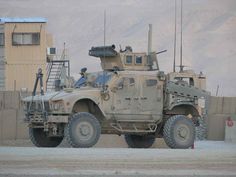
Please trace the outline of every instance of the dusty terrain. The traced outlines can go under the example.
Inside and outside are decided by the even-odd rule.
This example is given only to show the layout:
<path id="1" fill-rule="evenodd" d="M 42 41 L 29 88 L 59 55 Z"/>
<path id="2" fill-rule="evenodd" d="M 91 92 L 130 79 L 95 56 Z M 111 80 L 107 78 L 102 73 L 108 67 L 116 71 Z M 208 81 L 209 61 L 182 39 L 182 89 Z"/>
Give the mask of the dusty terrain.
<path id="1" fill-rule="evenodd" d="M 4 146 L 0 147 L 0 176 L 73 176 L 83 176 L 87 177 L 98 176 L 112 176 L 121 177 L 130 176 L 134 177 L 157 176 L 236 176 L 236 144 L 229 144 L 222 142 L 198 141 L 195 145 L 195 149 L 180 150 L 166 149 L 141 149 L 119 148 L 92 148 L 86 149 L 64 148 L 47 148 L 25 147 L 10 147 Z"/>

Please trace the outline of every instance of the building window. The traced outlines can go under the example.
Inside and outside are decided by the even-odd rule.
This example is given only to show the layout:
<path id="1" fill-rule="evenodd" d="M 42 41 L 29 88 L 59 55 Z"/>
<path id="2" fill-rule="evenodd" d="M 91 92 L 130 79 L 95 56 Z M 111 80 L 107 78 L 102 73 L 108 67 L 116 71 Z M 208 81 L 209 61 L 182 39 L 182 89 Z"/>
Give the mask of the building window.
<path id="1" fill-rule="evenodd" d="M 4 46 L 4 33 L 0 33 L 0 46 Z"/>
<path id="2" fill-rule="evenodd" d="M 128 55 L 127 57 L 126 55 L 126 64 L 132 64 L 132 56 Z"/>
<path id="3" fill-rule="evenodd" d="M 136 56 L 135 63 L 136 64 L 142 64 L 142 56 Z"/>
<path id="4" fill-rule="evenodd" d="M 12 45 L 39 45 L 40 43 L 40 33 L 13 33 L 12 36 Z"/>

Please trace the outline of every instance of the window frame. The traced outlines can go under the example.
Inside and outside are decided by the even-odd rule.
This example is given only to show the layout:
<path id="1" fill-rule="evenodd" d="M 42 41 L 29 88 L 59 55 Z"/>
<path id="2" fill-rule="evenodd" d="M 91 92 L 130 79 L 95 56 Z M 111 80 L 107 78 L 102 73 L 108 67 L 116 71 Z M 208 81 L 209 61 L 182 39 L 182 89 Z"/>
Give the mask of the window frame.
<path id="1" fill-rule="evenodd" d="M 136 82 L 134 77 L 129 77 L 125 76 L 121 78 L 117 81 L 117 87 L 120 91 L 121 90 L 124 88 L 131 87 L 135 87 L 135 82 Z M 127 78 L 129 81 L 129 82 L 126 86 L 124 83 Z"/>
<path id="2" fill-rule="evenodd" d="M 158 84 L 158 80 L 155 78 L 156 79 L 152 78 L 148 78 L 146 79 L 145 80 L 145 87 L 156 87 Z M 152 83 L 151 85 L 152 80 L 153 81 L 155 81 L 155 84 Z"/>
<path id="3" fill-rule="evenodd" d="M 0 33 L 1 36 L 2 34 L 2 45 L 0 41 L 0 47 L 4 47 L 5 45 L 5 34 L 4 33 Z"/>
<path id="4" fill-rule="evenodd" d="M 141 55 L 136 55 L 135 58 L 135 65 L 143 65 L 143 56 Z M 137 58 L 141 58 L 141 63 L 137 63 Z"/>
<path id="5" fill-rule="evenodd" d="M 41 39 L 40 33 L 38 32 L 16 32 L 12 33 L 12 46 L 33 46 L 40 45 Z M 20 35 L 22 36 L 22 40 L 21 43 L 15 43 L 14 40 L 14 35 Z M 27 44 L 24 43 L 24 35 L 31 35 L 31 43 Z M 38 37 L 38 41 L 37 43 L 33 43 L 33 35 L 35 34 L 39 35 L 36 37 Z"/>
<path id="6" fill-rule="evenodd" d="M 174 81 L 177 82 L 181 82 L 185 83 L 190 86 L 195 86 L 195 82 L 193 77 L 174 77 Z"/>
<path id="7" fill-rule="evenodd" d="M 133 63 L 133 56 L 131 55 L 126 55 L 125 58 L 125 64 L 128 65 L 132 65 Z M 131 59 L 131 63 L 128 63 L 127 61 L 127 57 L 130 57 Z"/>

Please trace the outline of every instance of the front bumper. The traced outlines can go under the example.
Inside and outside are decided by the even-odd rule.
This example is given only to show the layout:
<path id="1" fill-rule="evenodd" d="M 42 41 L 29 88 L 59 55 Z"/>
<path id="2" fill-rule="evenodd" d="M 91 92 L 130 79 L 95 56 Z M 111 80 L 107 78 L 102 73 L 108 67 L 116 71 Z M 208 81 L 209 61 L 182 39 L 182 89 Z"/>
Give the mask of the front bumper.
<path id="1" fill-rule="evenodd" d="M 46 123 L 44 122 L 51 123 L 67 123 L 68 121 L 68 117 L 70 116 L 66 115 L 48 115 L 46 116 L 42 114 L 34 114 L 26 116 L 25 122 L 30 123 Z"/>

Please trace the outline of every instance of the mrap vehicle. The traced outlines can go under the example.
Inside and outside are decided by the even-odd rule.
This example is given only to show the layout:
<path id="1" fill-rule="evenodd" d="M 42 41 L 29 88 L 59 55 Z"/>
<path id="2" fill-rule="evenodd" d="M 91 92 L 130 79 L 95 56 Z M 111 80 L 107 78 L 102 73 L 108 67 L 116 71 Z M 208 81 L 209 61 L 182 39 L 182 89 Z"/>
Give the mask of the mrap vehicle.
<path id="1" fill-rule="evenodd" d="M 195 137 L 195 127 L 198 126 L 198 119 L 202 117 L 206 112 L 206 101 L 210 93 L 205 90 L 206 77 L 201 74 L 196 74 L 191 71 L 174 72 L 166 74 L 159 69 L 156 52 L 140 53 L 133 52 L 131 47 L 128 47 L 124 50 L 117 51 L 114 45 L 110 46 L 92 47 L 89 51 L 89 55 L 100 58 L 103 71 L 101 72 L 86 74 L 84 72 L 82 77 L 86 77 L 81 85 L 71 88 L 64 88 L 63 90 L 51 92 L 41 95 L 30 96 L 23 99 L 23 103 L 25 108 L 25 120 L 28 124 L 30 138 L 34 145 L 41 147 L 55 147 L 59 145 L 64 138 L 73 147 L 85 148 L 94 146 L 97 142 L 101 134 L 112 134 L 123 135 L 129 147 L 136 148 L 147 148 L 151 147 L 157 137 L 163 137 L 167 145 L 171 148 L 188 148 L 193 145 Z"/>

